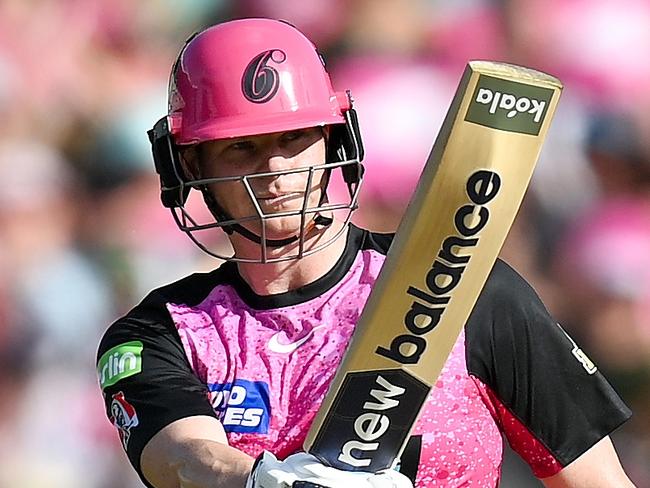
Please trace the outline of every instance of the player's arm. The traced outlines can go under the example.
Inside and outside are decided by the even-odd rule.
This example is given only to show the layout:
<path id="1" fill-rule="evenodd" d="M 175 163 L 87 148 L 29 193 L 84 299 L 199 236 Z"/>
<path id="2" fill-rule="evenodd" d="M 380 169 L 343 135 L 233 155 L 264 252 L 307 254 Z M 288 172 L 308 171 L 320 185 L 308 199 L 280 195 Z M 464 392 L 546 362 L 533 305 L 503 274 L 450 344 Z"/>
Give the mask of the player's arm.
<path id="1" fill-rule="evenodd" d="M 607 488 L 612 487 L 623 488 L 634 487 L 633 483 L 628 478 L 621 465 L 609 435 L 596 444 L 557 474 L 541 480 L 547 488 Z"/>
<path id="2" fill-rule="evenodd" d="M 146 486 L 156 488 L 198 486 L 217 487 L 219 473 L 231 473 L 224 468 L 220 470 L 221 463 L 234 470 L 232 459 L 239 459 L 238 471 L 250 470 L 250 458 L 227 446 L 225 435 L 210 401 L 208 388 L 193 371 L 178 334 L 160 298 L 154 293 L 141 304 L 107 330 L 99 346 L 97 368 L 108 419 L 115 426 L 120 440 L 129 460 Z M 208 466 L 216 469 L 208 484 L 182 484 L 182 477 L 194 471 L 208 477 Z"/>
<path id="3" fill-rule="evenodd" d="M 200 416 L 182 419 L 170 424 L 154 436 L 144 448 L 141 459 L 142 471 L 149 482 L 157 488 L 284 488 L 299 480 L 307 482 L 307 486 L 371 488 L 414 488 L 409 479 L 397 471 L 389 470 L 379 473 L 348 472 L 325 466 L 312 456 L 305 453 L 297 453 L 282 461 L 275 458 L 272 453 L 264 452 L 257 463 L 248 455 L 228 446 L 224 430 L 219 421 L 213 418 Z"/>
<path id="4" fill-rule="evenodd" d="M 229 488 L 244 487 L 254 461 L 252 457 L 228 445 L 225 432 L 220 422 L 216 418 L 205 416 L 194 416 L 178 420 L 168 425 L 152 437 L 143 450 L 140 461 L 142 472 L 149 482 L 157 488 Z"/>
<path id="5" fill-rule="evenodd" d="M 570 487 L 631 486 L 621 468 L 608 436 L 631 416 L 631 412 L 594 364 L 550 315 L 532 288 L 513 270 L 502 262 L 498 262 L 466 328 L 469 373 L 477 379 L 487 405 L 511 446 L 529 465 L 535 475 L 552 487 Z M 610 479 L 624 481 L 607 484 Z"/>

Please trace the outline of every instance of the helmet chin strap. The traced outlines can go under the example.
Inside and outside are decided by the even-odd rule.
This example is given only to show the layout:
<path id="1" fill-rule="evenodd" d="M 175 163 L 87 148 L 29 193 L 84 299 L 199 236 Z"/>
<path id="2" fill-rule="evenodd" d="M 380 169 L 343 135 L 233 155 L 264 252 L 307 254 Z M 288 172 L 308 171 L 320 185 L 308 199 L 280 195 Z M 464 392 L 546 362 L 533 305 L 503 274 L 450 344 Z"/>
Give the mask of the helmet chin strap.
<path id="1" fill-rule="evenodd" d="M 320 214 L 316 214 L 311 221 L 307 223 L 304 231 L 306 236 L 313 228 L 323 228 L 327 227 L 333 223 L 333 219 Z M 261 244 L 262 240 L 261 237 L 239 224 L 234 224 L 230 226 L 232 233 L 232 231 L 236 232 L 251 241 L 257 244 Z M 288 245 L 298 241 L 300 237 L 296 235 L 283 239 L 266 239 L 264 244 L 268 247 L 276 248 Z"/>

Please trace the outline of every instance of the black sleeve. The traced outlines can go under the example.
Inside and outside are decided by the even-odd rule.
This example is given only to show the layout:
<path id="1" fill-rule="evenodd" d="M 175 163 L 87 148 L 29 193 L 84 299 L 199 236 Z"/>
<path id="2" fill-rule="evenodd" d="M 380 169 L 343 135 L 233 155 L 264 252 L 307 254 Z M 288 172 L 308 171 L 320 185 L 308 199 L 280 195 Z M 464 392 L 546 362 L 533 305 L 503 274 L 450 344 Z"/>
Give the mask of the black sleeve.
<path id="1" fill-rule="evenodd" d="M 566 466 L 629 418 L 631 413 L 609 383 L 550 315 L 532 288 L 518 274 L 502 261 L 498 260 L 466 326 L 467 363 L 469 372 L 478 378 L 494 392 L 500 401 L 556 459 L 562 466 Z"/>
<path id="2" fill-rule="evenodd" d="M 140 456 L 145 445 L 162 428 L 178 419 L 198 415 L 216 416 L 210 404 L 206 387 L 192 371 L 179 337 L 165 306 L 164 299 L 154 292 L 126 316 L 109 327 L 101 341 L 97 356 L 97 368 L 108 417 L 117 429 L 130 461 L 147 486 L 140 468 Z"/>

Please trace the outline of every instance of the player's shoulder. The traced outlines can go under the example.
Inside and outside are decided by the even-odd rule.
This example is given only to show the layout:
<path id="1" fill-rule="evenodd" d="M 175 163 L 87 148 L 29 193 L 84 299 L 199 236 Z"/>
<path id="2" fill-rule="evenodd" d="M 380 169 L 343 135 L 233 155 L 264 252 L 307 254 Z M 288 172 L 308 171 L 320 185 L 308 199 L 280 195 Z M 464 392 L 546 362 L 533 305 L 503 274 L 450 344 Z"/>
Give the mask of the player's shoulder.
<path id="1" fill-rule="evenodd" d="M 537 301 L 538 297 L 531 285 L 512 267 L 508 263 L 501 259 L 497 259 L 481 292 L 477 306 L 490 308 L 497 307 L 502 311 L 504 306 L 506 311 L 510 308 L 524 306 L 532 301 Z"/>
<path id="2" fill-rule="evenodd" d="M 499 343 L 517 337 L 527 336 L 536 328 L 550 324 L 554 325 L 555 321 L 549 313 L 533 287 L 519 273 L 503 260 L 498 259 L 495 263 L 465 327 L 466 337 L 469 344 Z"/>
<path id="3" fill-rule="evenodd" d="M 192 306 L 202 302 L 210 293 L 214 288 L 220 285 L 227 285 L 232 283 L 238 275 L 235 263 L 231 262 L 224 262 L 220 266 L 213 270 L 208 272 L 197 272 L 155 289 L 149 293 L 136 309 L 139 307 L 155 306 L 161 303 L 180 303 Z"/>
<path id="4" fill-rule="evenodd" d="M 225 263 L 218 268 L 210 272 L 202 273 L 195 273 L 168 284 L 164 285 L 153 290 L 139 303 L 124 315 L 113 322 L 105 331 L 100 341 L 98 349 L 98 357 L 117 345 L 133 341 L 146 342 L 177 341 L 178 334 L 167 308 L 168 303 L 195 305 L 203 301 L 216 286 L 232 281 L 232 263 Z"/>

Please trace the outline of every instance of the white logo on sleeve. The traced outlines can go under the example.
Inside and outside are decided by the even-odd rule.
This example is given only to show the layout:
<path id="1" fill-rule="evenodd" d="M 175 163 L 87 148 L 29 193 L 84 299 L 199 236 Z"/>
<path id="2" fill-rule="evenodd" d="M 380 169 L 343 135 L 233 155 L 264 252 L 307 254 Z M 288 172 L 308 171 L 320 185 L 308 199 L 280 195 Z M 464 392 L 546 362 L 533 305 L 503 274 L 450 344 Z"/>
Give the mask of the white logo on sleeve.
<path id="1" fill-rule="evenodd" d="M 313 337 L 315 331 L 325 326 L 325 323 L 312 328 L 310 331 L 301 338 L 293 342 L 285 344 L 280 342 L 279 336 L 285 334 L 282 332 L 277 332 L 269 339 L 268 348 L 273 352 L 283 354 L 288 354 L 294 351 Z"/>
<path id="2" fill-rule="evenodd" d="M 592 361 L 576 343 L 562 327 L 558 322 L 557 326 L 559 327 L 570 342 L 572 346 L 572 354 L 578 361 L 589 375 L 593 375 L 597 371 L 597 367 Z"/>

